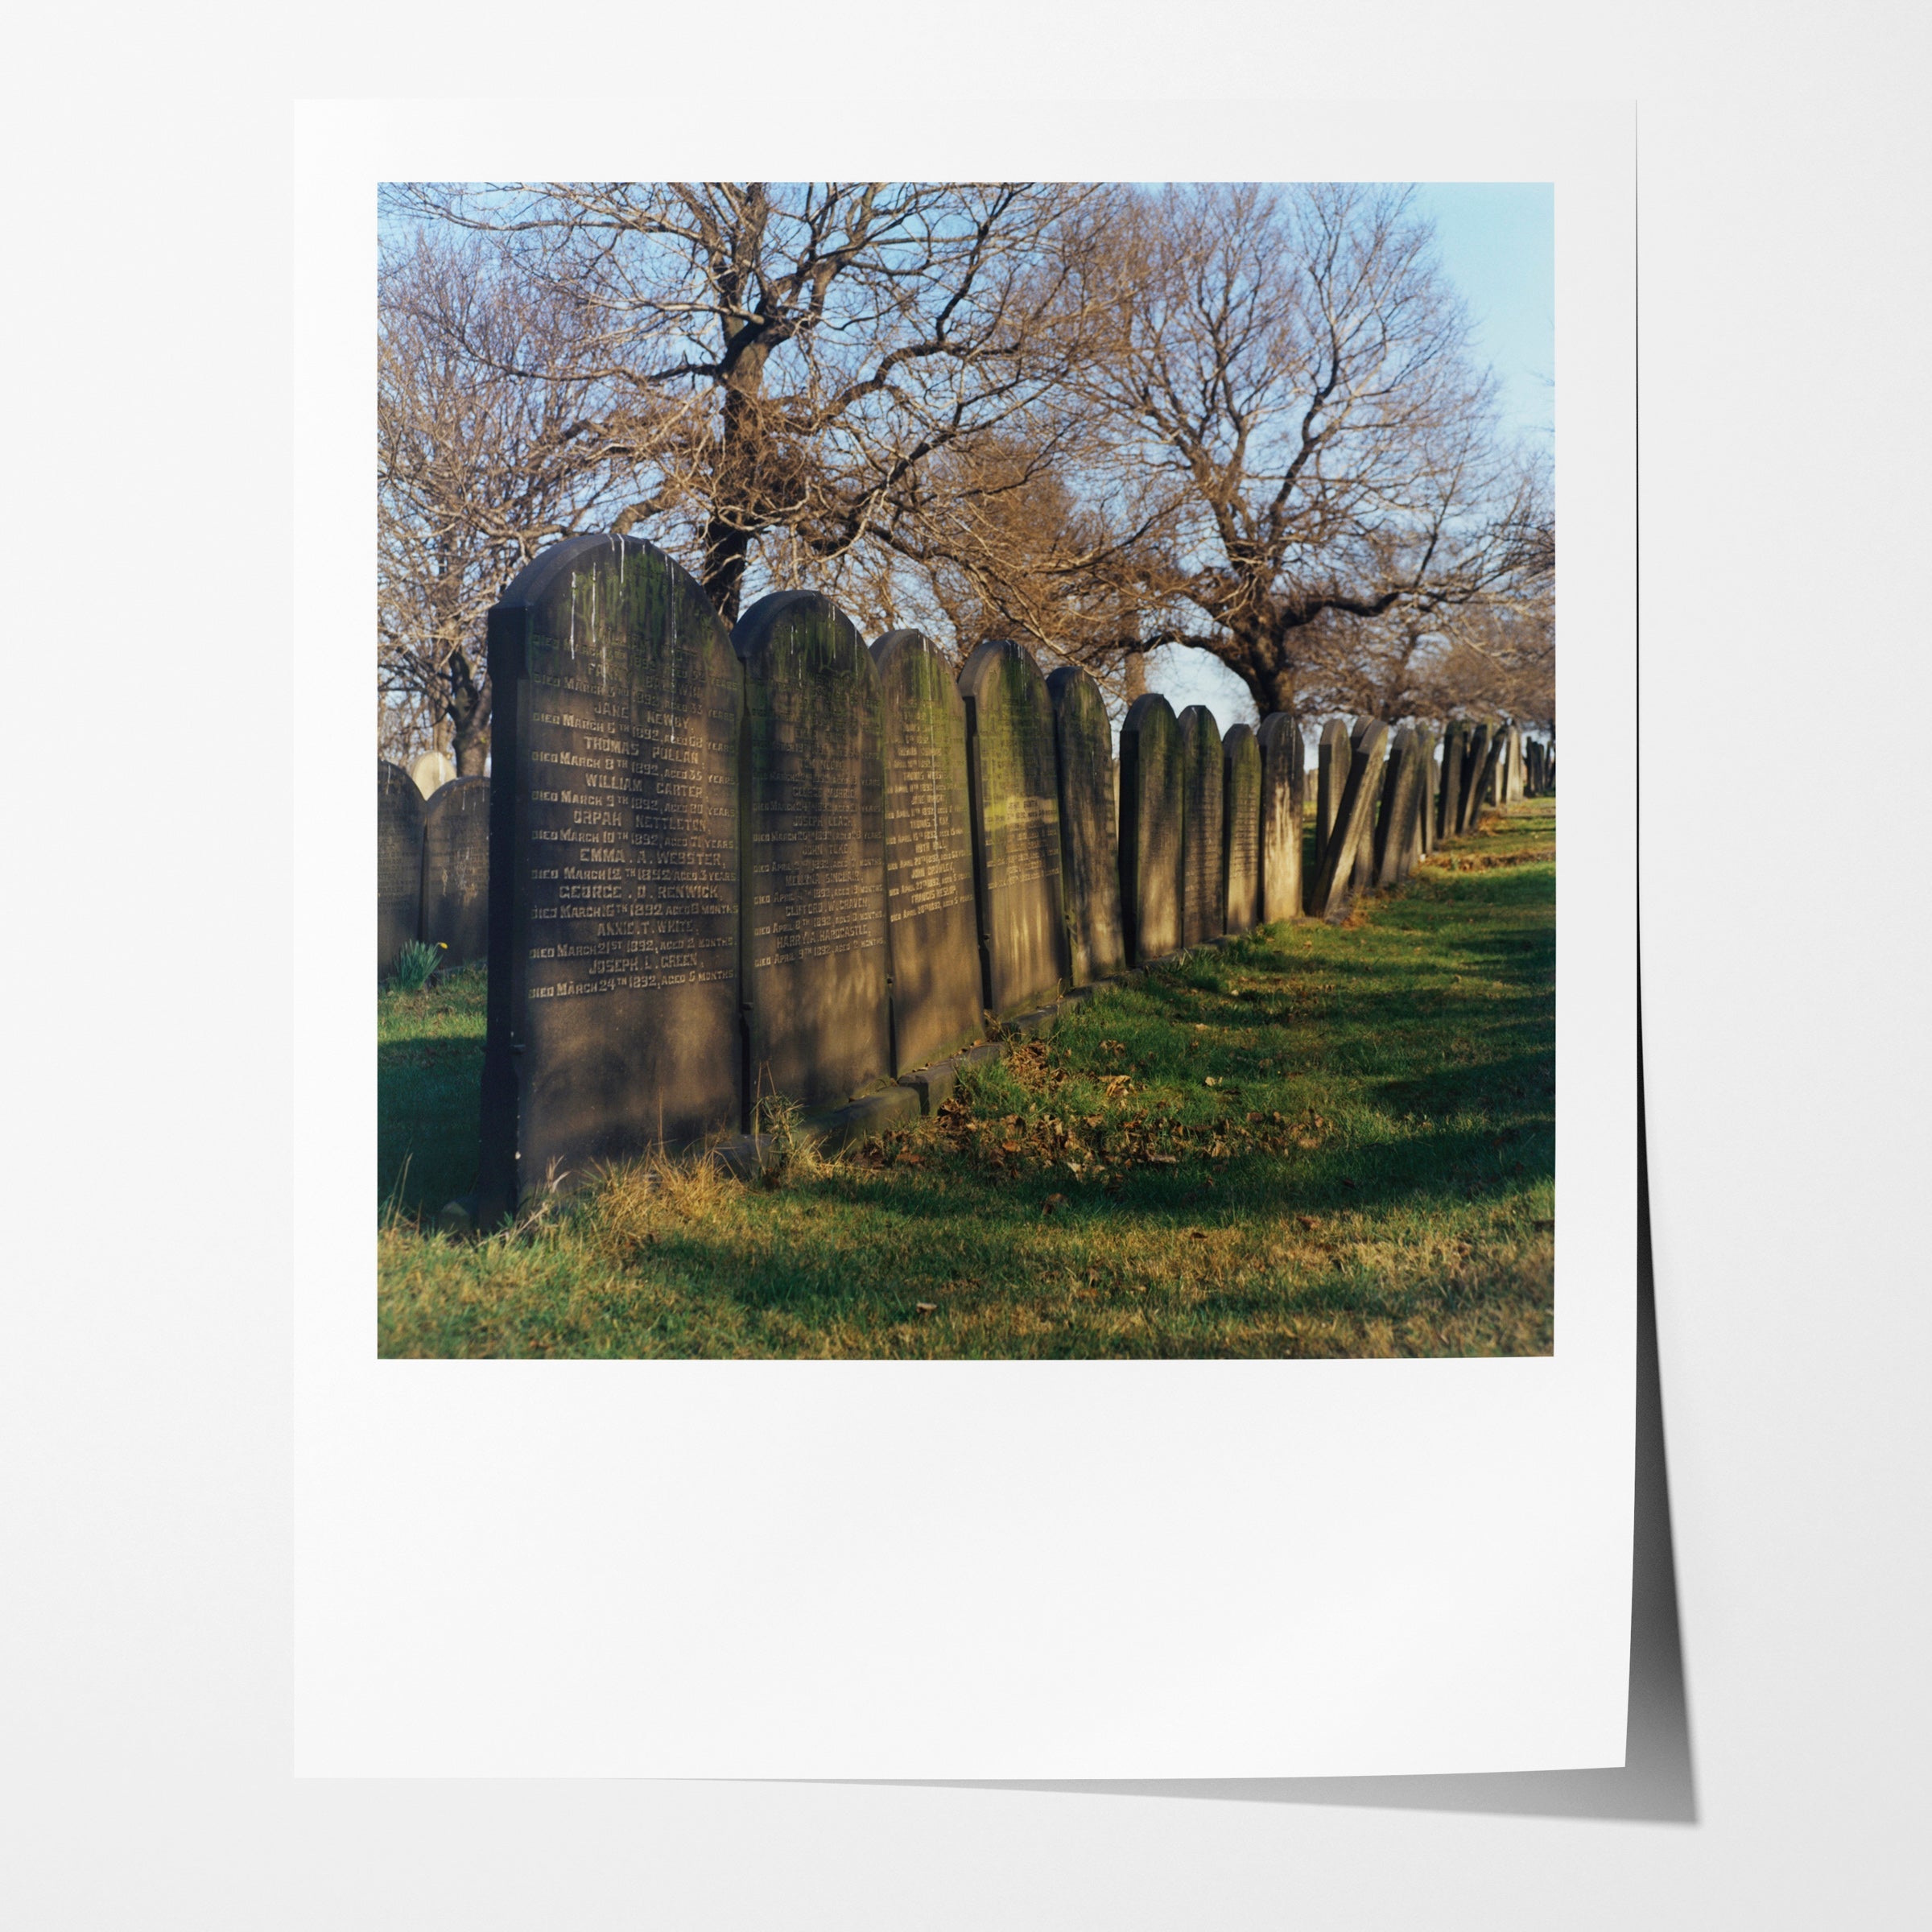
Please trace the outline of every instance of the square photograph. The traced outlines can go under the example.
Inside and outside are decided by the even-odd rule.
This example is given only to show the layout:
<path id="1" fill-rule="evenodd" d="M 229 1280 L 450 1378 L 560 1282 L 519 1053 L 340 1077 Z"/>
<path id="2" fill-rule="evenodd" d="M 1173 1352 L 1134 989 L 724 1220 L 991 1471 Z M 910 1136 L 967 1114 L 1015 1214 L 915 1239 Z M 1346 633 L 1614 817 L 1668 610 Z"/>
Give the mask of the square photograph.
<path id="1" fill-rule="evenodd" d="M 378 1354 L 405 1358 L 1102 1358 L 1549 1356 L 1555 1351 L 1556 1001 L 1554 191 L 1549 183 L 389 182 L 378 196 Z"/>

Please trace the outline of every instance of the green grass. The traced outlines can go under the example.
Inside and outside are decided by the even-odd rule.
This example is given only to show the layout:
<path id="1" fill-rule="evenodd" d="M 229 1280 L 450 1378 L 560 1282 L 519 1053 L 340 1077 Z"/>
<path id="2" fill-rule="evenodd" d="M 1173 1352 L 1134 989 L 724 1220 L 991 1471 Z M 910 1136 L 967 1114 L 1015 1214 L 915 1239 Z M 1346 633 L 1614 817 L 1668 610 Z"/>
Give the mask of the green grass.
<path id="1" fill-rule="evenodd" d="M 469 1242 L 422 1231 L 426 1212 L 472 1185 L 483 1020 L 481 973 L 461 973 L 422 996 L 379 996 L 382 1103 L 378 1346 L 386 1356 L 1157 1356 L 1550 1353 L 1554 1344 L 1554 803 L 1517 805 L 1336 927 L 1297 923 L 1181 960 L 1083 1007 L 1054 1034 L 980 1071 L 942 1116 L 832 1162 L 804 1162 L 778 1187 L 747 1185 L 691 1164 L 638 1167 L 491 1239 Z"/>

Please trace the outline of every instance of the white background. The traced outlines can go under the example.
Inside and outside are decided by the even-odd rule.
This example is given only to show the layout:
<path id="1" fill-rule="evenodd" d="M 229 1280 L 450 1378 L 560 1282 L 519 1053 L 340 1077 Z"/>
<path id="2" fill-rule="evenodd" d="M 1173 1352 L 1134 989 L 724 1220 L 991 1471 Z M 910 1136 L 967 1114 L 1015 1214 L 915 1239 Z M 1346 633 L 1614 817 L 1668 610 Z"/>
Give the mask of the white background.
<path id="1" fill-rule="evenodd" d="M 296 1300 L 296 1765 L 300 1773 L 1127 1778 L 1504 1770 L 1622 1763 L 1629 1644 L 1635 1153 L 1632 152 L 1628 109 L 1528 112 L 1490 131 L 1453 111 L 1405 112 L 1395 134 L 1332 107 L 1182 144 L 1124 136 L 1111 115 L 1066 103 L 1053 116 L 928 108 L 919 138 L 747 137 L 744 172 L 1164 176 L 1181 161 L 1220 179 L 1553 179 L 1558 185 L 1559 485 L 1575 643 L 1562 668 L 1565 799 L 1559 959 L 1557 1351 L 1554 1358 L 1483 1361 L 1028 1364 L 406 1363 L 374 1358 L 367 1198 L 375 1134 L 366 985 L 366 665 L 329 642 L 371 630 L 369 218 L 378 180 L 703 175 L 734 147 L 687 113 L 670 133 L 607 127 L 552 102 L 312 112 L 298 142 L 297 654 L 332 671 L 296 733 L 299 995 Z M 1422 1618 L 1451 1670 L 1391 1668 Z M 398 1624 L 438 1633 L 433 1652 L 398 1662 Z M 1150 1645 L 1174 1645 L 1174 1668 L 1150 1668 Z"/>
<path id="2" fill-rule="evenodd" d="M 770 43 L 744 21 L 726 50 L 654 27 L 337 11 L 315 43 L 179 14 L 79 28 L 17 86 L 10 311 L 15 579 L 35 601 L 10 662 L 35 673 L 64 653 L 61 703 L 17 718 L 12 742 L 10 1343 L 0 1390 L 8 1501 L 3 1905 L 16 1923 L 69 1926 L 1907 1926 L 1924 1921 L 1926 1269 L 1912 1227 L 1923 1185 L 1923 916 L 1915 886 L 1913 722 L 1927 695 L 1916 563 L 1924 527 L 1924 30 L 1887 8 L 1773 11 L 1672 5 L 1554 26 L 1545 6 L 1238 10 L 1184 21 L 934 16 Z M 443 85 L 482 93 L 535 70 L 653 89 L 767 89 L 857 61 L 865 116 L 917 115 L 914 72 L 968 93 L 1086 92 L 1160 125 L 1244 109 L 1132 106 L 1187 88 L 1357 85 L 1439 98 L 1637 97 L 1641 192 L 1645 1021 L 1662 1382 L 1698 1797 L 1695 1825 L 1405 1810 L 1406 1780 L 1363 1805 L 792 1785 L 291 1779 L 291 1009 L 287 629 L 287 95 Z M 1453 1670 L 1418 1615 L 1400 1666 Z M 391 1632 L 398 1672 L 435 1653 L 437 1629 Z M 1814 774 L 1820 709 L 1847 739 Z"/>

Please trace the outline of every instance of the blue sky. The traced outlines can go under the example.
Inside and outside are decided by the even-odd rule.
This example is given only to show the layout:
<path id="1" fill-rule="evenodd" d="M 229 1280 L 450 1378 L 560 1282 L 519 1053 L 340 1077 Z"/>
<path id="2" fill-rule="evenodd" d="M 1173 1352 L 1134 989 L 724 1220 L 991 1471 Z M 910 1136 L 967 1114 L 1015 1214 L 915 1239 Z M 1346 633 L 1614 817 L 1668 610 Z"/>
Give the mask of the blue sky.
<path id="1" fill-rule="evenodd" d="M 1554 430 L 1554 190 L 1552 184 L 1420 184 L 1417 200 L 1435 225 L 1439 255 L 1450 279 L 1459 287 L 1477 324 L 1476 353 L 1488 362 L 1500 379 L 1505 418 L 1521 432 L 1549 438 Z"/>
<path id="2" fill-rule="evenodd" d="M 1448 279 L 1461 293 L 1475 326 L 1474 351 L 1497 378 L 1501 411 L 1509 429 L 1548 448 L 1553 446 L 1554 415 L 1554 186 L 1546 183 L 1437 183 L 1417 185 L 1417 203 L 1435 225 L 1439 258 Z M 1149 687 L 1164 693 L 1177 712 L 1191 704 L 1207 704 L 1224 733 L 1236 722 L 1255 722 L 1254 708 L 1245 687 L 1207 653 L 1170 647 L 1153 654 L 1149 665 Z"/>

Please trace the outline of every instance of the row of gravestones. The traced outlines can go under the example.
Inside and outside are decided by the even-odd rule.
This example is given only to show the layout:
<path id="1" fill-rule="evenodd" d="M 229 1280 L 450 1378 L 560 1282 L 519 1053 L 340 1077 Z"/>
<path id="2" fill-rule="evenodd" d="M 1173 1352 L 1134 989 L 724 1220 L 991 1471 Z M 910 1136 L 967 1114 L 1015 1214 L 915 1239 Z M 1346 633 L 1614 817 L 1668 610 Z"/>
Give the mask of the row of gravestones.
<path id="1" fill-rule="evenodd" d="M 1092 680 L 1067 667 L 1047 678 L 1059 758 L 1074 761 L 1072 782 L 1058 769 L 1064 906 L 1098 909 L 1101 931 L 1067 920 L 1066 976 L 1076 985 L 1104 976 L 1127 956 L 1141 960 L 1300 911 L 1301 737 L 1290 718 L 1272 716 L 1257 733 L 1238 724 L 1222 740 L 1207 708 L 1191 707 L 1177 721 L 1161 696 L 1143 698 L 1122 736 L 1137 803 L 1124 869 L 1125 898 L 1111 898 L 1116 862 L 1101 855 L 1102 832 L 1082 817 L 1097 795 L 1097 773 L 1078 771 L 1079 758 L 1094 755 L 1100 733 Z M 422 773 L 378 762 L 378 976 L 394 972 L 402 946 L 413 939 L 441 945 L 451 967 L 485 957 L 488 932 L 489 780 L 439 774 L 425 797 Z M 1451 724 L 1441 787 L 1434 769 L 1443 734 L 1419 729 L 1418 750 L 1429 792 L 1415 824 L 1391 861 L 1386 828 L 1407 725 L 1394 733 L 1368 841 L 1307 908 L 1314 911 L 1365 884 L 1399 879 L 1442 837 L 1468 829 L 1469 803 L 1462 780 L 1484 727 Z M 935 714 L 916 700 L 906 712 L 915 735 L 899 739 L 890 787 L 910 814 L 933 813 L 956 784 L 955 733 L 931 731 Z M 1545 795 L 1554 788 L 1554 759 L 1549 746 L 1509 729 L 1501 759 L 1480 789 L 1484 804 Z M 889 895 L 914 902 L 933 890 L 939 833 L 911 819 L 890 850 Z M 1335 722 L 1324 733 L 1319 771 L 1315 883 L 1357 737 Z M 902 677 L 951 679 L 935 654 L 902 633 L 889 650 Z M 1219 899 L 1208 890 L 1208 855 L 1220 819 Z M 956 865 L 970 847 L 967 826 L 952 822 L 945 833 Z M 1110 791 L 1105 840 L 1111 848 L 1117 826 L 1117 798 Z M 1210 796 L 1217 747 L 1223 774 L 1220 805 Z M 900 1005 L 916 1013 L 931 1004 L 906 990 Z M 1150 791 L 1145 776 L 1152 760 L 1161 766 Z M 873 648 L 884 671 L 888 639 Z M 1171 894 L 1163 888 L 1170 866 L 1177 879 Z"/>
<path id="2" fill-rule="evenodd" d="M 489 944 L 480 1206 L 493 1218 L 528 1193 L 654 1147 L 677 1148 L 748 1125 L 766 1095 L 816 1108 L 864 1096 L 1073 985 L 1300 910 L 1303 757 L 1299 730 L 1284 716 L 1220 737 L 1210 712 L 1144 696 L 1124 720 L 1117 772 L 1098 687 L 1071 667 L 1046 678 L 1018 645 L 984 643 L 959 673 L 917 632 L 892 632 L 869 647 L 836 607 L 811 592 L 782 592 L 757 602 L 729 632 L 690 576 L 642 539 L 592 535 L 555 546 L 512 583 L 488 620 L 495 777 L 440 786 L 422 811 L 421 853 L 431 854 L 438 804 L 454 793 L 487 799 Z M 1397 876 L 1406 869 L 1422 741 L 1405 726 L 1385 799 L 1388 729 L 1368 726 L 1345 767 L 1323 740 L 1324 819 L 1310 910 L 1331 910 L 1352 886 L 1383 876 L 1377 824 Z M 420 884 L 415 931 L 441 939 Z"/>
<path id="3" fill-rule="evenodd" d="M 442 963 L 452 967 L 486 956 L 488 945 L 489 780 L 484 777 L 456 778 L 440 785 L 427 799 L 409 771 L 379 760 L 378 811 L 378 978 L 394 972 L 402 947 L 416 939 L 447 947 Z"/>

